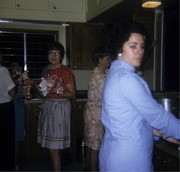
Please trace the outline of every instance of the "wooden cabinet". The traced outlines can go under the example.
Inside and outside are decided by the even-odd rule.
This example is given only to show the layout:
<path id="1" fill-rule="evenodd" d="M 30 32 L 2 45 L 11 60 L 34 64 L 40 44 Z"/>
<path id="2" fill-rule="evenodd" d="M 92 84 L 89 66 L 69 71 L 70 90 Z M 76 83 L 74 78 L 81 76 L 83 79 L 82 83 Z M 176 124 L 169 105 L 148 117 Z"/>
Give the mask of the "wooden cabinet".
<path id="1" fill-rule="evenodd" d="M 26 107 L 26 120 L 25 118 L 26 132 L 25 140 L 23 143 L 23 147 L 21 157 L 25 158 L 38 157 L 43 157 L 47 156 L 48 158 L 49 154 L 48 149 L 44 148 L 41 148 L 40 144 L 37 143 L 37 135 L 38 119 L 40 110 L 39 106 L 40 106 L 42 101 L 36 100 L 29 100 L 31 101 L 26 101 L 25 105 Z M 82 149 L 83 129 L 83 118 L 85 101 L 76 101 L 72 102 L 71 125 L 71 145 L 70 149 L 66 152 L 71 155 L 76 156 L 78 160 L 82 160 Z"/>
<path id="2" fill-rule="evenodd" d="M 73 24 L 70 26 L 69 35 L 69 39 L 70 43 L 69 45 L 70 49 L 69 56 L 71 69 L 76 70 L 89 70 L 93 69 L 94 65 L 91 59 L 91 55 L 95 48 L 99 46 L 104 46 L 105 44 L 105 25 L 89 24 L 78 23 L 80 24 L 75 23 L 77 24 Z"/>
<path id="3" fill-rule="evenodd" d="M 23 149 L 22 156 L 26 158 L 33 157 L 44 156 L 48 155 L 48 150 L 44 148 L 41 148 L 40 144 L 37 143 L 37 135 L 38 119 L 40 110 L 39 106 L 41 105 L 41 101 L 34 101 L 34 102 L 30 100 L 25 102 L 26 112 L 25 125 L 26 133 L 25 140 L 23 144 Z"/>
<path id="4" fill-rule="evenodd" d="M 155 147 L 154 152 L 154 156 L 153 161 L 154 159 L 154 165 L 155 171 L 179 171 L 180 167 L 179 160 L 179 153 L 177 148 L 175 144 L 174 147 L 170 147 L 162 142 L 163 143 L 161 143 L 156 146 Z"/>
<path id="5" fill-rule="evenodd" d="M 84 122 L 84 113 L 85 101 L 82 101 L 78 102 L 73 102 L 72 105 L 73 109 L 71 117 L 71 149 L 71 154 L 76 156 L 77 161 L 81 161 L 82 163 L 83 157 L 83 140 Z"/>

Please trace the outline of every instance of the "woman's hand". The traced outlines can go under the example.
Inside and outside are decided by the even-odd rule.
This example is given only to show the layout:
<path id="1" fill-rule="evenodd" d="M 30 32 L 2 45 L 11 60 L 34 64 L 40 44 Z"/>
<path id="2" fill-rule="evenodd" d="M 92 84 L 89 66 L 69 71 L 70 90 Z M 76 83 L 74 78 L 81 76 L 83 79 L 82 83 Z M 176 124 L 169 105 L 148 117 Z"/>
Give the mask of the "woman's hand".
<path id="1" fill-rule="evenodd" d="M 162 133 L 158 130 L 157 129 L 153 129 L 153 135 L 159 137 L 163 137 Z"/>
<path id="2" fill-rule="evenodd" d="M 180 146 L 180 141 L 177 140 L 171 137 L 168 137 L 164 139 L 167 141 L 175 144 L 179 144 Z"/>
<path id="3" fill-rule="evenodd" d="M 175 144 L 179 144 L 180 146 L 180 141 L 177 140 L 171 137 L 168 137 L 164 139 L 167 141 Z M 162 134 L 159 130 L 153 129 L 153 134 L 158 137 L 162 137 L 162 138 L 166 136 Z"/>
<path id="4" fill-rule="evenodd" d="M 39 86 L 39 82 L 41 81 L 35 80 L 33 82 L 36 89 L 41 98 L 45 98 L 45 97 L 41 91 Z"/>
<path id="5" fill-rule="evenodd" d="M 75 90 L 75 85 L 73 82 L 72 84 L 68 84 L 67 83 L 66 88 L 63 92 L 63 94 L 61 94 L 62 97 L 71 99 L 75 99 L 76 95 Z"/>

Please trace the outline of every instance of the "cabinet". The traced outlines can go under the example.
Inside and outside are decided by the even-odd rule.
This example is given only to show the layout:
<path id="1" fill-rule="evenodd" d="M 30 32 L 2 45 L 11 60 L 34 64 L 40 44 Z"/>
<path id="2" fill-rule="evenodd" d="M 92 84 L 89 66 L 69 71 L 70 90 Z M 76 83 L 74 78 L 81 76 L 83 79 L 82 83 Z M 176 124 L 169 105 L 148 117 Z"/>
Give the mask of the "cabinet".
<path id="1" fill-rule="evenodd" d="M 0 18 L 11 20 L 29 20 L 34 21 L 59 22 L 57 23 L 64 22 L 85 22 L 85 5 L 86 5 L 84 0 L 76 0 L 75 5 L 74 4 L 74 0 L 0 0 Z"/>
<path id="2" fill-rule="evenodd" d="M 71 144 L 71 154 L 76 156 L 77 161 L 82 162 L 83 160 L 83 137 L 84 117 L 84 113 L 85 101 L 81 101 L 79 102 L 73 102 L 72 105 L 73 109 L 71 119 L 71 139 L 72 137 Z"/>
<path id="3" fill-rule="evenodd" d="M 179 159 L 159 149 L 156 149 L 154 157 L 154 165 L 155 171 L 179 171 Z"/>
<path id="4" fill-rule="evenodd" d="M 37 135 L 38 119 L 40 110 L 39 106 L 41 105 L 42 101 L 37 101 L 39 100 L 34 101 L 34 102 L 30 100 L 25 102 L 26 112 L 25 124 L 26 134 L 25 139 L 23 143 L 23 149 L 22 156 L 26 158 L 35 157 L 45 156 L 48 155 L 48 150 L 44 148 L 41 148 L 40 144 L 37 143 Z"/>
<path id="5" fill-rule="evenodd" d="M 13 4 L 12 0 L 0 0 L 0 8 L 3 8 L 8 9 L 12 8 L 12 4 Z"/>
<path id="6" fill-rule="evenodd" d="M 158 141 L 156 141 L 155 144 L 154 152 L 154 156 L 153 161 L 154 159 L 154 165 L 155 171 L 179 171 L 180 167 L 179 160 L 179 154 L 178 145 L 173 144 L 173 143 L 163 141 L 165 140 L 160 141 L 162 140 Z"/>
<path id="7" fill-rule="evenodd" d="M 86 24 L 81 23 L 77 24 L 72 24 L 70 27 L 69 32 L 70 50 L 69 54 L 70 62 L 71 69 L 76 70 L 89 70 L 93 69 L 94 65 L 91 59 L 91 55 L 95 48 L 99 46 L 104 46 L 105 42 L 105 27 L 104 25 L 90 24 Z"/>
<path id="8" fill-rule="evenodd" d="M 114 1 L 110 0 L 87 0 L 87 5 L 86 20 L 89 21 L 91 19 L 108 10 L 114 6 L 124 1 L 125 0 L 112 0 Z"/>
<path id="9" fill-rule="evenodd" d="M 72 0 L 65 0 L 67 1 L 61 0 L 51 0 L 51 7 L 53 11 L 57 11 L 72 12 L 79 12 L 84 11 L 84 3 L 82 1 L 84 0 L 76 0 L 75 2 L 76 4 L 73 3 Z"/>
<path id="10" fill-rule="evenodd" d="M 23 0 L 15 0 L 15 4 L 13 5 L 15 5 L 15 9 L 18 10 L 32 10 L 41 11 L 45 11 L 43 10 L 48 11 L 49 9 L 49 0 L 30 0 L 32 1 L 26 0 L 21 1 Z"/>
<path id="11" fill-rule="evenodd" d="M 22 154 L 21 152 L 21 157 L 25 158 L 38 157 L 43 157 L 47 156 L 48 158 L 49 154 L 48 149 L 44 148 L 41 148 L 40 144 L 37 143 L 37 136 L 38 118 L 40 110 L 39 106 L 41 105 L 42 101 L 40 100 L 29 100 L 25 102 L 26 112 L 26 118 L 25 122 L 26 134 L 25 139 L 23 143 Z M 71 146 L 69 150 L 64 152 L 72 156 L 76 156 L 77 160 L 82 160 L 83 154 L 82 149 L 83 129 L 83 118 L 85 101 L 73 101 L 72 103 L 71 124 Z"/>

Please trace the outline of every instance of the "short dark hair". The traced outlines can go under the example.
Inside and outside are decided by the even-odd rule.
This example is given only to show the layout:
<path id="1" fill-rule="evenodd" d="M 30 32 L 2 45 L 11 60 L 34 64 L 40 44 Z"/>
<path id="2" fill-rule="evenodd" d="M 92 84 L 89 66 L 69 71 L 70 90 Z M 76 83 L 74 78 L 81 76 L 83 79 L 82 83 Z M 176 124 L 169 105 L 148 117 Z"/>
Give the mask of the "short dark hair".
<path id="1" fill-rule="evenodd" d="M 117 27 L 115 31 L 108 41 L 108 46 L 111 50 L 113 55 L 113 59 L 116 59 L 118 53 L 121 53 L 123 44 L 127 41 L 128 41 L 130 36 L 131 36 L 131 33 L 137 33 L 142 35 L 145 42 L 147 41 L 147 38 L 148 36 L 144 26 L 142 24 L 135 21 L 122 21 Z"/>
<path id="2" fill-rule="evenodd" d="M 100 57 L 101 59 L 107 56 L 111 56 L 111 53 L 108 47 L 98 47 L 93 51 L 92 56 L 92 60 L 96 66 L 98 65 Z"/>
<path id="3" fill-rule="evenodd" d="M 61 57 L 64 57 L 65 49 L 64 51 L 64 47 L 61 43 L 54 41 L 56 42 L 52 42 L 48 45 L 47 50 L 48 52 L 52 50 L 59 50 L 60 52 Z"/>

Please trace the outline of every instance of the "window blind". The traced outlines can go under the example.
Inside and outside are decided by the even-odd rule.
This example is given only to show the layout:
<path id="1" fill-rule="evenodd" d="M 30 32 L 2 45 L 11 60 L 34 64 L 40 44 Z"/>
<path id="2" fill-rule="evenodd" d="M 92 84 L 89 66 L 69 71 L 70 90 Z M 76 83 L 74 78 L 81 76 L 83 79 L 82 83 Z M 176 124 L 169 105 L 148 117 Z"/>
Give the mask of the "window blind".
<path id="1" fill-rule="evenodd" d="M 9 68 L 12 61 L 17 61 L 21 66 L 23 69 L 25 64 L 27 65 L 27 69 L 29 72 L 31 78 L 38 79 L 41 77 L 41 73 L 44 67 L 48 64 L 47 55 L 47 46 L 50 42 L 58 40 L 57 39 L 57 32 L 37 31 L 38 32 L 30 31 L 14 31 L 2 30 L 4 31 L 0 31 L 0 52 L 2 53 L 4 60 L 4 67 L 5 65 L 8 69 Z"/>

